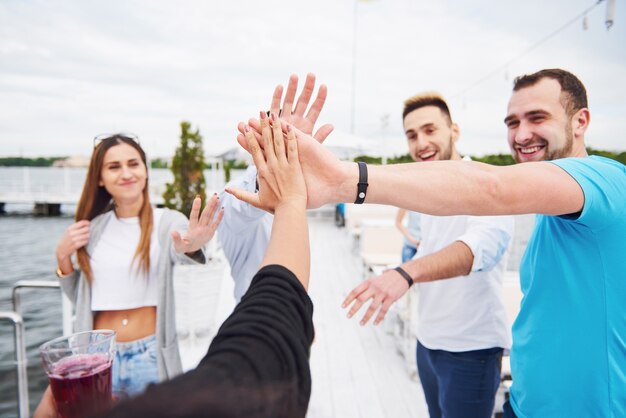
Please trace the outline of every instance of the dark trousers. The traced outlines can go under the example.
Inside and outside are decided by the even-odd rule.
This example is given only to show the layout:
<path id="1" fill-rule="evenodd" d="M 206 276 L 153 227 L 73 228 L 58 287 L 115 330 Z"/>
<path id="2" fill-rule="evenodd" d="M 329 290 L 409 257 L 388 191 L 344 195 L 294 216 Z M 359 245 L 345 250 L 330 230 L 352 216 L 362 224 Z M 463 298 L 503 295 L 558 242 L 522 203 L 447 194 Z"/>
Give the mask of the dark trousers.
<path id="1" fill-rule="evenodd" d="M 503 348 L 494 348 L 462 352 L 450 352 L 442 350 L 430 350 L 417 342 L 417 364 L 418 372 L 431 418 L 490 418 L 493 412 L 496 392 L 500 382 L 501 363 Z"/>
<path id="2" fill-rule="evenodd" d="M 503 410 L 503 417 L 506 418 L 517 418 L 511 406 L 509 401 L 507 401 L 504 403 Z"/>

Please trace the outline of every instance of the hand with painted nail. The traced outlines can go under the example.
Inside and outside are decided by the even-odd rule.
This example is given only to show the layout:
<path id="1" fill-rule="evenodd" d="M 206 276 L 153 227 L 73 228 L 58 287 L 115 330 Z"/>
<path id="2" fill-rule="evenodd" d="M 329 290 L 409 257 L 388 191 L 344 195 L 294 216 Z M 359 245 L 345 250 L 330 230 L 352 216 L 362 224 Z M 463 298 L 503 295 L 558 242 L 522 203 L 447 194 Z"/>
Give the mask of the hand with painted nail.
<path id="1" fill-rule="evenodd" d="M 199 195 L 194 199 L 189 219 L 189 225 L 187 231 L 183 234 L 177 231 L 172 231 L 173 244 L 176 252 L 181 253 L 191 253 L 195 252 L 204 246 L 213 237 L 218 226 L 223 216 L 223 209 L 217 210 L 219 204 L 219 199 L 216 193 L 209 200 L 204 210 L 200 214 L 201 203 L 201 199 Z M 217 216 L 213 215 L 218 211 Z"/>
<path id="2" fill-rule="evenodd" d="M 352 318 L 361 308 L 365 304 L 371 299 L 372 301 L 360 322 L 360 325 L 365 325 L 378 310 L 374 325 L 378 325 L 384 318 L 392 304 L 406 293 L 409 288 L 407 283 L 397 271 L 393 270 L 388 270 L 379 276 L 373 277 L 363 282 L 351 291 L 342 304 L 342 308 L 347 308 L 352 304 L 348 313 L 348 318 Z"/>
<path id="3" fill-rule="evenodd" d="M 264 112 L 260 112 L 263 149 L 259 144 L 251 128 L 247 124 L 244 128 L 246 140 L 258 173 L 259 187 L 259 194 L 252 193 L 237 189 L 227 189 L 226 191 L 239 199 L 274 214 L 281 205 L 295 205 L 305 210 L 307 201 L 307 193 L 304 178 L 298 157 L 298 148 L 294 130 L 290 125 L 286 125 L 287 136 L 285 137 L 280 119 L 272 112 L 269 119 Z"/>

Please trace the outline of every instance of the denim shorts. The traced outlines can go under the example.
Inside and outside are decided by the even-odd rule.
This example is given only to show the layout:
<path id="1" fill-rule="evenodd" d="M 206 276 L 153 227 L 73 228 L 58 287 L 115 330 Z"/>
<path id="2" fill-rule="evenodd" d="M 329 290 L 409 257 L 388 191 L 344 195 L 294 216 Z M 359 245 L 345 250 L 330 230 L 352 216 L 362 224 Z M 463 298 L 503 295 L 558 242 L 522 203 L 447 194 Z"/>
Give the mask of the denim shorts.
<path id="1" fill-rule="evenodd" d="M 150 383 L 159 383 L 159 376 L 157 362 L 157 344 L 155 334 L 138 340 L 116 344 L 116 352 L 112 367 L 112 390 L 114 398 L 121 400 L 133 397 L 142 393 Z"/>
<path id="2" fill-rule="evenodd" d="M 411 260 L 415 255 L 417 251 L 417 247 L 406 244 L 404 244 L 402 250 L 402 261 L 403 263 Z"/>

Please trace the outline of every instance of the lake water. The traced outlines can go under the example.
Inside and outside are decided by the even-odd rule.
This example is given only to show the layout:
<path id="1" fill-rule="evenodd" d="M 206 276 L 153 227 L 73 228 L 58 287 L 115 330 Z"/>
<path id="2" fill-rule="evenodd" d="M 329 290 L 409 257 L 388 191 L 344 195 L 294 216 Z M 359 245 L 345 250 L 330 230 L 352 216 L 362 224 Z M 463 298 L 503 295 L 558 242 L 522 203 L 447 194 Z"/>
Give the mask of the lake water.
<path id="1" fill-rule="evenodd" d="M 11 291 L 14 283 L 20 280 L 57 280 L 54 272 L 56 268 L 55 248 L 63 232 L 73 221 L 74 206 L 62 206 L 63 215 L 56 217 L 35 217 L 30 214 L 32 208 L 28 205 L 6 205 L 7 214 L 0 215 L 0 296 L 0 311 L 12 311 Z M 30 409 L 32 414 L 47 383 L 38 352 L 38 348 L 43 342 L 62 335 L 61 292 L 57 289 L 42 289 L 38 290 L 27 290 L 22 293 L 22 308 L 26 326 L 25 336 L 27 348 Z M 17 417 L 16 398 L 16 377 L 14 357 L 13 329 L 9 322 L 1 321 L 0 326 L 0 417 Z M 509 262 L 509 269 L 516 269 L 534 223 L 533 215 L 516 217 L 516 235 Z M 38 187 L 57 187 L 69 175 L 62 169 L 38 169 L 29 171 L 30 182 Z M 16 185 L 24 176 L 22 168 L 0 168 L 0 193 Z M 72 169 L 69 173 L 71 179 L 71 188 L 81 190 L 85 169 Z M 167 170 L 151 170 L 151 178 L 170 179 L 171 173 Z"/>

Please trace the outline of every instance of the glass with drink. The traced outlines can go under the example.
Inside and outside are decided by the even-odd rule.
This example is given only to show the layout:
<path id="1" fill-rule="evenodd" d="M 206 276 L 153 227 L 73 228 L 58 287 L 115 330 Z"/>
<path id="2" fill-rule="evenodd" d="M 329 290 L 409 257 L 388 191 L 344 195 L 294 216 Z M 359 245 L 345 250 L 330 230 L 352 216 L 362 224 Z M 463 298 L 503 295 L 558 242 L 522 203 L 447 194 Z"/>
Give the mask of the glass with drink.
<path id="1" fill-rule="evenodd" d="M 64 418 L 75 418 L 87 416 L 108 410 L 112 404 L 111 384 L 112 386 L 111 368 L 115 350 L 115 332 L 111 330 L 93 330 L 74 334 L 70 336 L 57 338 L 45 343 L 40 347 L 40 351 L 44 367 L 49 379 L 51 390 L 60 416 Z"/>

